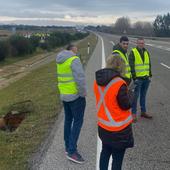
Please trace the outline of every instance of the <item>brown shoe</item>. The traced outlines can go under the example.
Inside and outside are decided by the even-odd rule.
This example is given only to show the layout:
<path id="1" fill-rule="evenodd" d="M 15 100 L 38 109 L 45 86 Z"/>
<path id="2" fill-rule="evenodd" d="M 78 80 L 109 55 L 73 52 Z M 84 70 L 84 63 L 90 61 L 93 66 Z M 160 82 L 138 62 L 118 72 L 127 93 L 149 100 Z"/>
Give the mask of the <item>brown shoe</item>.
<path id="1" fill-rule="evenodd" d="M 152 116 L 146 113 L 141 113 L 141 117 L 147 118 L 148 119 L 152 119 Z"/>

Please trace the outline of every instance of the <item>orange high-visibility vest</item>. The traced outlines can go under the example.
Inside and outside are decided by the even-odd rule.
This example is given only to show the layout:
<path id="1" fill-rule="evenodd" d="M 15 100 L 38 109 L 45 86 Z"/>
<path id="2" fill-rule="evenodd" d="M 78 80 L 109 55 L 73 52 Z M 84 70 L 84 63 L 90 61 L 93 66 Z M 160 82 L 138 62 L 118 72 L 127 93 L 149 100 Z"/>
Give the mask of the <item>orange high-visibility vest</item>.
<path id="1" fill-rule="evenodd" d="M 122 110 L 118 104 L 117 99 L 117 95 L 120 88 L 123 84 L 126 84 L 126 82 L 122 79 L 118 77 L 115 78 L 106 85 L 108 86 L 101 86 L 97 85 L 96 80 L 94 83 L 94 91 L 96 98 L 97 115 L 98 119 L 98 125 L 103 128 L 109 131 L 119 131 L 127 127 L 132 121 L 132 115 L 130 109 L 128 110 Z"/>

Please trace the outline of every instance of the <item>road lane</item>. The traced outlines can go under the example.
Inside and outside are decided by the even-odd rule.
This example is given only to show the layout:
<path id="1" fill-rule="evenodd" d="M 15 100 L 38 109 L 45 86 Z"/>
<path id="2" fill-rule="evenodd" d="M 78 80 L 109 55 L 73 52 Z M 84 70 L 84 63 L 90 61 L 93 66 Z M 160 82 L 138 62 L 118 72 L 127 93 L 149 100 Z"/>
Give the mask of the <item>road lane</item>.
<path id="1" fill-rule="evenodd" d="M 54 136 L 48 141 L 52 141 L 48 148 L 44 151 L 43 157 L 42 157 L 37 164 L 35 163 L 33 168 L 31 169 L 50 170 L 80 170 L 78 169 L 85 170 L 95 170 L 96 166 L 96 160 L 97 138 L 97 131 L 96 116 L 95 103 L 93 91 L 93 84 L 95 72 L 97 70 L 102 67 L 101 66 L 102 61 L 101 54 L 101 41 L 99 41 L 93 54 L 88 63 L 86 68 L 87 86 L 88 90 L 87 95 L 87 105 L 85 113 L 84 123 L 82 129 L 78 145 L 78 149 L 84 158 L 86 162 L 82 165 L 78 165 L 67 160 L 66 156 L 64 152 L 63 135 L 63 110 L 53 129 L 54 133 Z"/>
<path id="2" fill-rule="evenodd" d="M 147 102 L 148 110 L 149 113 L 153 114 L 154 119 L 150 121 L 145 119 L 139 118 L 139 122 L 133 126 L 134 131 L 135 143 L 135 148 L 127 150 L 123 164 L 123 170 L 169 170 L 170 168 L 170 116 L 169 112 L 170 108 L 170 90 L 169 84 L 170 79 L 169 70 L 161 65 L 161 62 L 169 66 L 168 52 L 158 48 L 147 46 L 151 54 L 153 74 L 152 82 L 151 84 Z M 42 159 L 40 160 L 40 164 L 35 162 L 33 169 L 48 170 L 94 170 L 96 169 L 97 140 L 96 112 L 95 105 L 95 101 L 93 93 L 93 87 L 94 75 L 95 71 L 102 67 L 102 41 L 99 39 L 98 43 L 94 52 L 88 63 L 86 70 L 87 81 L 88 91 L 87 102 L 87 106 L 85 114 L 84 124 L 82 129 L 78 146 L 79 151 L 85 159 L 86 163 L 82 165 L 78 165 L 71 162 L 66 159 L 64 151 L 63 142 L 63 113 L 60 114 L 60 117 L 53 128 L 54 134 L 52 141 L 49 146 L 44 153 Z M 112 43 L 109 42 L 112 41 L 116 44 L 119 40 L 119 36 L 115 36 L 107 34 L 100 33 L 100 36 L 102 36 L 105 50 L 105 55 L 108 56 L 112 51 Z M 134 45 L 130 43 L 130 48 L 134 46 Z M 99 158 L 99 151 L 98 156 Z"/>
<path id="3" fill-rule="evenodd" d="M 155 117 L 151 121 L 140 118 L 138 123 L 133 125 L 135 141 L 135 147 L 132 149 L 127 150 L 127 151 L 123 165 L 123 170 L 169 170 L 170 168 L 170 116 L 169 112 L 170 108 L 170 85 L 169 87 L 170 79 L 170 70 L 164 67 L 160 64 L 161 62 L 169 66 L 170 64 L 169 55 L 169 51 L 161 49 L 154 46 L 146 46 L 151 54 L 152 66 L 153 76 L 147 100 L 148 112 Z M 100 34 L 104 40 L 104 45 L 111 41 L 118 42 L 119 37 L 117 36 L 107 34 Z M 157 46 L 164 44 L 162 42 L 156 41 Z M 130 41 L 130 48 L 134 47 L 134 41 L 132 44 Z M 165 43 L 168 49 L 169 47 L 167 45 L 167 43 Z"/>

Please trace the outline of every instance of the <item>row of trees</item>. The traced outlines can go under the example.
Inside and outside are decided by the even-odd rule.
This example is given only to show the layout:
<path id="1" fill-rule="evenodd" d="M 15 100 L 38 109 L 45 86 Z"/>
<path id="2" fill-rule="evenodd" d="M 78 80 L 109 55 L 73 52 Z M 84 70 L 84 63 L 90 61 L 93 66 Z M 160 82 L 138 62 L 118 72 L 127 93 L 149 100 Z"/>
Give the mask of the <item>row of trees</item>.
<path id="1" fill-rule="evenodd" d="M 46 36 L 42 42 L 40 37 L 33 35 L 29 38 L 19 35 L 14 35 L 9 38 L 9 39 L 2 41 L 0 41 L 0 61 L 6 60 L 4 59 L 7 57 L 22 57 L 26 55 L 31 54 L 35 52 L 37 48 L 41 48 L 45 50 L 50 50 L 57 47 L 65 45 L 71 42 L 71 41 L 81 39 L 87 36 L 89 34 L 87 33 L 82 33 L 78 32 L 74 33 L 68 33 L 54 32 L 50 34 L 48 35 L 50 36 Z"/>
<path id="2" fill-rule="evenodd" d="M 154 31 L 157 36 L 164 37 L 170 37 L 170 13 L 169 13 L 165 15 L 158 15 L 155 20 L 153 24 Z"/>
<path id="3" fill-rule="evenodd" d="M 126 17 L 120 17 L 122 18 L 118 18 L 114 25 L 110 26 L 103 26 L 105 25 L 95 27 L 91 26 L 89 26 L 86 28 L 91 30 L 103 32 L 114 34 L 121 34 L 119 35 L 126 34 L 132 35 L 149 36 L 153 36 L 155 35 L 153 27 L 151 23 L 147 22 L 143 22 L 139 21 L 133 24 L 131 24 L 130 19 Z"/>
<path id="4" fill-rule="evenodd" d="M 131 24 L 131 22 L 129 18 L 125 17 L 121 17 L 120 19 L 119 17 L 113 26 L 113 33 L 117 33 L 122 34 L 122 33 L 127 34 L 125 33 L 130 34 L 138 35 L 149 36 L 153 36 L 154 34 L 153 27 L 151 23 L 150 22 L 146 22 L 138 21 L 133 24 Z"/>
<path id="5" fill-rule="evenodd" d="M 94 28 L 95 27 L 88 27 L 88 29 L 91 29 L 99 31 L 111 33 L 116 34 L 127 34 L 145 36 L 157 36 L 166 37 L 170 37 L 170 13 L 163 15 L 158 15 L 154 21 L 153 23 L 149 22 L 143 22 L 139 21 L 135 23 L 131 24 L 131 22 L 129 18 L 127 17 L 122 17 L 117 19 L 115 23 L 111 26 L 98 26 Z"/>

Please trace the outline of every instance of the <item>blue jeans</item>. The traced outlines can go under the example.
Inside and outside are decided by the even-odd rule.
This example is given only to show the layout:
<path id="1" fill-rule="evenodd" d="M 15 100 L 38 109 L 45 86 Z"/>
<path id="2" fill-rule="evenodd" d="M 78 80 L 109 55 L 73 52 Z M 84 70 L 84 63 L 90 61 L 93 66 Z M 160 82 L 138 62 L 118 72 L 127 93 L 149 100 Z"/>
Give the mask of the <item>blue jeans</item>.
<path id="1" fill-rule="evenodd" d="M 77 151 L 77 143 L 80 132 L 83 122 L 84 114 L 86 103 L 86 101 L 84 97 L 80 97 L 75 100 L 70 102 L 64 102 L 63 100 L 64 109 L 65 113 L 64 130 L 64 135 L 65 147 L 66 151 L 70 154 L 72 154 Z"/>
<path id="2" fill-rule="evenodd" d="M 108 165 L 111 154 L 112 156 L 112 170 L 121 170 L 123 160 L 125 152 L 125 149 L 116 149 L 109 145 L 102 143 L 102 150 L 100 156 L 100 170 L 108 170 Z"/>
<path id="3" fill-rule="evenodd" d="M 132 113 L 135 114 L 137 113 L 137 105 L 139 96 L 140 94 L 140 102 L 141 112 L 144 113 L 146 112 L 146 96 L 147 92 L 150 82 L 151 81 L 147 78 L 145 79 L 136 79 L 134 83 L 135 83 L 136 87 L 135 86 L 134 96 L 134 100 L 132 106 Z"/>

